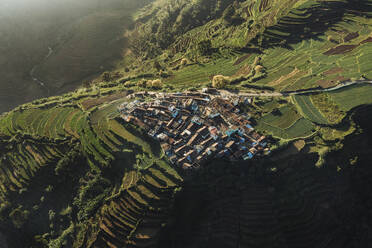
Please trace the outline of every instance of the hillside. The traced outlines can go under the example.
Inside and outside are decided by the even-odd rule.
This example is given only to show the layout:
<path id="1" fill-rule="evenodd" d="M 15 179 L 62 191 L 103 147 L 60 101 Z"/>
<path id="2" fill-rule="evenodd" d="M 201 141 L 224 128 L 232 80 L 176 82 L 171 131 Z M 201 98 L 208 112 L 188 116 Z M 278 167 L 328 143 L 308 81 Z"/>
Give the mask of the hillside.
<path id="1" fill-rule="evenodd" d="M 129 6 L 123 3 L 88 13 L 51 34 L 69 34 L 68 38 L 39 46 L 43 53 L 33 52 L 38 66 L 33 73 L 55 94 L 68 91 L 88 78 L 90 83 L 71 92 L 45 98 L 45 93 L 22 96 L 25 103 L 0 116 L 0 237 L 5 247 L 70 247 L 77 248 L 162 247 L 177 248 L 210 247 L 347 248 L 372 247 L 371 196 L 371 154 L 372 72 L 370 51 L 372 47 L 372 1 L 342 0 L 264 0 L 260 1 L 182 0 L 156 0 L 140 9 L 145 1 Z M 187 171 L 170 162 L 169 154 L 141 126 L 126 122 L 117 107 L 156 101 L 148 93 L 172 93 L 176 96 L 199 94 L 207 88 L 217 96 L 237 103 L 241 115 L 245 116 L 259 133 L 266 136 L 271 153 L 251 160 L 230 161 L 214 158 L 196 169 Z M 36 63 L 20 60 L 13 63 L 25 63 L 25 68 Z M 12 94 L 3 94 L 11 99 Z"/>

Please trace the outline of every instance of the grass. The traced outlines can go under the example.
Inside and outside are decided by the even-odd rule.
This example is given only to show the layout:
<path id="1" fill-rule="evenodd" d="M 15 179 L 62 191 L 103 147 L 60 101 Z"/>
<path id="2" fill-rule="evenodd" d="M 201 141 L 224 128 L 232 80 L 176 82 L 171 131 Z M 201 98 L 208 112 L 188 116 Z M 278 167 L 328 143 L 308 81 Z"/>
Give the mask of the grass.
<path id="1" fill-rule="evenodd" d="M 272 113 L 269 114 L 264 116 L 261 120 L 262 121 L 272 126 L 278 127 L 278 128 L 282 129 L 286 129 L 293 125 L 296 121 L 302 117 L 299 113 L 298 115 L 296 108 L 293 106 L 284 106 L 286 107 L 282 107 L 279 109 L 280 113 L 276 115 Z"/>
<path id="2" fill-rule="evenodd" d="M 315 123 L 322 124 L 327 124 L 328 122 L 327 120 L 319 111 L 313 104 L 309 95 L 297 95 L 292 97 L 293 100 L 298 108 L 299 112 L 302 113 L 304 117 Z"/>
<path id="3" fill-rule="evenodd" d="M 110 120 L 109 123 L 110 129 L 115 133 L 124 139 L 128 141 L 138 145 L 141 147 L 142 147 L 143 151 L 151 155 L 153 154 L 151 146 L 141 138 L 134 135 L 130 132 L 121 124 L 118 121 L 114 120 Z"/>
<path id="4" fill-rule="evenodd" d="M 262 119 L 259 119 L 256 128 L 258 131 L 273 135 L 273 136 L 281 139 L 290 140 L 301 138 L 305 138 L 311 136 L 315 131 L 315 126 L 308 120 L 304 118 L 301 118 L 296 121 L 290 126 L 284 129 L 266 122 Z"/>
<path id="5" fill-rule="evenodd" d="M 235 61 L 233 58 L 221 58 L 205 64 L 196 64 L 187 66 L 183 68 L 178 71 L 174 71 L 174 76 L 173 76 L 165 81 L 168 84 L 178 89 L 186 89 L 191 87 L 195 87 L 200 88 L 202 84 L 203 86 L 209 83 L 214 75 L 218 75 L 231 76 L 235 74 L 241 66 L 235 66 L 233 65 Z"/>
<path id="6" fill-rule="evenodd" d="M 367 104 L 372 104 L 372 85 L 368 84 L 369 85 L 365 84 L 366 85 L 358 85 L 349 87 L 345 89 L 343 89 L 336 91 L 330 92 L 329 94 L 333 101 L 338 104 L 340 108 L 344 111 L 348 111 L 360 105 Z"/>

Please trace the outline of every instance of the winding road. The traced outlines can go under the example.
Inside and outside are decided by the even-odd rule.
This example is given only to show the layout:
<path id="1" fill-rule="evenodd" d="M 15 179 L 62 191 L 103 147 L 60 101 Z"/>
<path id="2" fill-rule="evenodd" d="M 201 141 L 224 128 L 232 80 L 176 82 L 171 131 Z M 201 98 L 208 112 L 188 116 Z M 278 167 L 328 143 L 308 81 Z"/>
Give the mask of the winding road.
<path id="1" fill-rule="evenodd" d="M 313 93 L 330 92 L 334 91 L 354 85 L 361 84 L 371 84 L 372 86 L 372 81 L 366 80 L 356 80 L 354 81 L 344 82 L 336 86 L 330 88 L 320 89 L 312 89 L 300 91 L 292 92 L 276 92 L 254 93 L 248 93 L 240 92 L 236 94 L 227 90 L 220 90 L 219 92 L 221 96 L 230 96 L 237 95 L 243 97 L 277 97 L 286 96 L 299 95 Z"/>

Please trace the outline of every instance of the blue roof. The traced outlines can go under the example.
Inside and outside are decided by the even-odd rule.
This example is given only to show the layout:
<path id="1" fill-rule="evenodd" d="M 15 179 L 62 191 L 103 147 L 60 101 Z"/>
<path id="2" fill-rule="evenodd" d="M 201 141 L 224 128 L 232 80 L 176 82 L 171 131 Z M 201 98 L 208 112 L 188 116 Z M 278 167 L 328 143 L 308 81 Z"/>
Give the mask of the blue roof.
<path id="1" fill-rule="evenodd" d="M 237 132 L 236 128 L 234 131 L 234 129 L 230 129 L 225 132 L 226 134 L 226 135 L 230 136 L 236 132 Z"/>
<path id="2" fill-rule="evenodd" d="M 175 117 L 173 118 L 177 117 L 177 116 L 179 112 L 178 110 L 174 110 L 172 113 L 172 117 Z"/>
<path id="3" fill-rule="evenodd" d="M 250 159 L 253 158 L 254 155 L 250 152 L 247 154 Z"/>
<path id="4" fill-rule="evenodd" d="M 254 129 L 253 128 L 250 124 L 246 124 L 246 127 L 250 129 Z"/>

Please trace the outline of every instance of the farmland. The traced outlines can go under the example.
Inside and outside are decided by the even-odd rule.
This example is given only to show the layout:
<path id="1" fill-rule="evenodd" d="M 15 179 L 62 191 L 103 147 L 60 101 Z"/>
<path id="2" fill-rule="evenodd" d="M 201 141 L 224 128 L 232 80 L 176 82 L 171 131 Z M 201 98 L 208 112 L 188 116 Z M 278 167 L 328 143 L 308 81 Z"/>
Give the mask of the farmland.
<path id="1" fill-rule="evenodd" d="M 352 88 L 344 89 L 337 91 L 331 92 L 330 95 L 333 100 L 334 101 L 339 105 L 342 110 L 347 111 L 348 111 L 353 108 L 363 104 L 371 104 L 372 102 L 372 86 L 370 85 L 358 85 L 356 86 L 352 86 Z"/>
<path id="2" fill-rule="evenodd" d="M 299 108 L 299 110 L 303 115 L 303 116 L 307 118 L 313 122 L 321 124 L 325 124 L 328 122 L 327 121 L 324 117 L 319 111 L 313 104 L 310 97 L 305 95 L 297 95 L 292 98 L 293 100 Z"/>
<path id="3" fill-rule="evenodd" d="M 67 201 L 65 203 L 77 210 L 77 217 L 82 223 L 88 218 L 100 213 L 101 219 L 94 224 L 100 227 L 96 230 L 87 231 L 82 224 L 76 227 L 80 235 L 96 235 L 95 243 L 118 244 L 123 241 L 116 235 L 126 233 L 129 242 L 140 243 L 155 242 L 159 231 L 158 225 L 165 221 L 173 200 L 173 193 L 182 181 L 182 177 L 162 159 L 159 149 L 145 137 L 141 138 L 140 130 L 130 127 L 126 128 L 115 119 L 119 102 L 107 97 L 97 102 L 98 106 L 91 112 L 84 111 L 86 104 L 81 107 L 80 102 L 94 101 L 91 97 L 80 98 L 68 106 L 63 106 L 64 98 L 46 100 L 42 106 L 48 105 L 49 101 L 54 102 L 55 106 L 44 109 L 36 104 L 23 105 L 24 110 L 15 110 L 5 115 L 1 120 L 1 137 L 10 137 L 22 133 L 24 138 L 16 141 L 14 146 L 1 151 L 5 159 L 2 163 L 0 182 L 0 197 L 2 202 L 7 202 L 7 195 L 17 195 L 19 191 L 26 190 L 33 185 L 34 180 L 41 180 L 38 187 L 45 187 L 57 193 L 66 175 L 71 168 L 67 166 L 76 166 L 75 176 L 68 179 L 71 187 L 68 191 L 62 191 L 60 196 Z M 39 196 L 49 204 L 44 207 L 42 202 L 25 202 L 21 197 L 14 201 L 23 206 L 21 211 L 31 211 L 26 220 L 20 220 L 17 225 L 22 226 L 24 222 L 31 221 L 40 214 L 44 213 L 47 206 L 57 213 L 63 206 L 54 205 L 52 198 L 40 191 Z M 41 231 L 68 229 L 68 224 L 50 229 L 27 230 L 37 237 Z M 76 247 L 86 247 L 86 241 L 76 239 Z M 84 193 L 93 189 L 98 193 L 93 197 Z M 48 171 L 50 175 L 48 180 L 39 177 Z M 76 196 L 76 200 L 71 199 L 63 194 L 71 194 Z M 51 235 L 49 241 L 57 240 L 58 235 Z M 61 216 L 67 224 L 69 216 Z M 62 235 L 59 239 L 67 239 Z M 41 207 L 33 208 L 35 204 Z"/>
<path id="4" fill-rule="evenodd" d="M 286 106 L 279 109 L 279 113 L 272 113 L 265 115 L 260 119 L 258 121 L 257 129 L 282 139 L 288 140 L 301 138 L 309 136 L 313 134 L 315 126 L 311 122 L 304 118 L 297 112 L 296 108 L 292 105 L 293 106 Z"/>
<path id="5" fill-rule="evenodd" d="M 23 88 L 35 90 L 34 98 L 66 91 L 78 84 L 84 87 L 62 95 L 42 98 L 19 106 L 0 116 L 0 241 L 4 235 L 9 247 L 139 248 L 170 247 L 175 248 L 218 247 L 355 248 L 371 246 L 371 159 L 371 122 L 372 86 L 359 82 L 371 80 L 372 30 L 372 16 L 371 1 L 334 0 L 330 1 L 300 0 L 220 1 L 216 0 L 178 1 L 155 0 L 153 4 L 137 12 L 129 11 L 133 18 L 129 20 L 119 7 L 80 17 L 71 34 L 68 27 L 58 31 L 69 35 L 54 43 L 50 56 L 16 56 L 0 40 L 6 55 L 17 59 L 16 64 L 9 60 L 11 66 L 25 69 L 27 73 L 15 73 L 28 78 L 30 69 L 38 63 L 33 75 L 45 81 L 45 86 L 34 84 Z M 162 150 L 159 143 L 134 123 L 125 122 L 117 107 L 140 99 L 145 103 L 150 102 L 149 91 L 163 98 L 170 91 L 179 98 L 181 90 L 195 96 L 212 85 L 222 89 L 206 89 L 238 106 L 233 115 L 226 115 L 213 106 L 205 109 L 205 121 L 213 115 L 216 121 L 231 122 L 226 116 L 240 116 L 246 125 L 242 128 L 253 135 L 252 128 L 264 136 L 265 155 L 247 160 L 229 161 L 216 157 L 196 169 L 182 170 L 168 160 L 169 153 Z M 359 83 L 335 91 L 326 90 L 349 80 Z M 248 136 L 230 143 L 244 151 L 243 142 L 252 143 Z M 218 85 L 213 78 L 217 75 L 223 75 L 227 85 Z M 0 93 L 1 99 L 12 99 L 12 93 Z M 133 9 L 148 1 L 131 1 Z M 16 81 L 5 77 L 7 89 Z M 198 115 L 185 108 L 189 119 Z M 42 43 L 38 49 L 43 52 L 50 45 Z M 6 59 L 0 57 L 0 63 L 7 70 Z M 28 96 L 15 87 L 20 98 Z M 158 125 L 158 118 L 145 118 Z M 176 99 L 174 105 L 182 105 L 184 101 Z M 30 43 L 40 43 L 30 36 Z M 159 107 L 168 113 L 169 107 Z M 24 43 L 16 45 L 26 48 Z M 192 149 L 200 148 L 198 143 Z"/>

